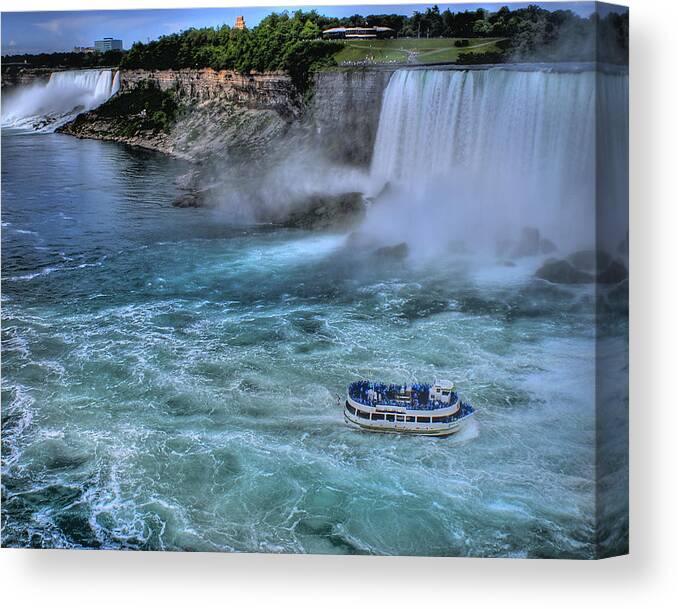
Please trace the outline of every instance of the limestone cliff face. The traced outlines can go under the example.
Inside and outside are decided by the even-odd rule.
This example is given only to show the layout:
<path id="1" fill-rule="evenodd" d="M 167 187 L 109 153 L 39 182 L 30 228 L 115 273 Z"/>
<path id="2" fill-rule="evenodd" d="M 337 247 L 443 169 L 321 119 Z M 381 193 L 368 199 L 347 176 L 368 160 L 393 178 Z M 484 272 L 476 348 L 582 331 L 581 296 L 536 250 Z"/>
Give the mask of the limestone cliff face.
<path id="1" fill-rule="evenodd" d="M 365 204 L 359 191 L 370 162 L 378 128 L 383 96 L 394 69 L 334 69 L 315 74 L 308 90 L 302 95 L 288 76 L 280 73 L 244 75 L 229 71 L 202 70 L 122 71 L 120 75 L 121 92 L 102 106 L 81 116 L 57 130 L 78 137 L 112 140 L 155 150 L 191 161 L 190 169 L 178 180 L 182 193 L 173 204 L 181 207 L 211 206 L 245 215 L 252 221 L 278 223 L 302 228 L 350 226 L 363 213 Z M 156 122 L 157 110 L 147 115 L 148 99 L 159 100 L 174 102 L 170 123 Z M 139 85 L 150 82 L 156 86 L 150 89 Z"/>
<path id="2" fill-rule="evenodd" d="M 304 112 L 303 99 L 286 75 L 277 73 L 244 75 L 231 71 L 217 71 L 210 69 L 183 69 L 179 70 L 124 70 L 120 72 L 120 95 L 132 94 L 141 83 L 152 83 L 163 92 L 170 92 L 179 108 L 170 131 L 163 131 L 132 128 L 131 122 L 144 117 L 140 114 L 113 117 L 96 109 L 81 115 L 57 131 L 79 137 L 111 140 L 151 149 L 201 163 L 211 157 L 226 159 L 233 163 L 249 162 L 267 153 L 267 148 L 289 130 L 291 125 L 299 122 Z"/>
<path id="3" fill-rule="evenodd" d="M 197 103 L 214 100 L 235 104 L 246 109 L 261 110 L 273 110 L 285 120 L 295 120 L 303 113 L 303 99 L 296 91 L 289 77 L 281 73 L 273 73 L 246 75 L 227 70 L 218 71 L 208 68 L 203 69 L 157 70 L 125 70 L 121 72 L 121 87 L 123 91 L 133 88 L 143 81 L 152 81 L 163 91 L 174 90 L 180 98 L 191 103 Z"/>
<path id="4" fill-rule="evenodd" d="M 305 121 L 313 131 L 318 144 L 322 146 L 330 156 L 337 160 L 356 165 L 364 166 L 369 164 L 376 135 L 384 92 L 394 68 L 353 69 L 322 72 L 315 75 L 313 96 L 309 104 Z"/>
<path id="5" fill-rule="evenodd" d="M 51 74 L 54 70 L 46 68 L 34 68 L 12 65 L 8 66 L 2 66 L 1 75 L 1 83 L 2 89 L 30 85 L 39 82 L 47 82 Z"/>
<path id="6" fill-rule="evenodd" d="M 162 70 L 156 71 L 138 70 L 124 71 L 121 75 L 121 88 L 126 91 L 144 81 L 153 81 L 162 90 L 175 90 L 178 96 L 186 102 L 197 105 L 210 101 L 254 111 L 273 111 L 295 131 L 304 132 L 316 144 L 322 146 L 327 156 L 343 162 L 359 165 L 368 165 L 377 129 L 383 94 L 393 70 L 389 68 L 375 69 L 353 69 L 321 72 L 315 75 L 312 88 L 305 98 L 297 92 L 288 76 L 281 73 L 243 75 L 233 71 L 205 69 Z"/>
<path id="7" fill-rule="evenodd" d="M 271 154 L 283 155 L 287 152 L 309 149 L 332 161 L 359 167 L 369 166 L 377 130 L 383 95 L 393 69 L 353 69 L 322 72 L 315 75 L 310 90 L 304 95 L 297 91 L 289 77 L 282 73 L 243 75 L 233 71 L 204 69 L 160 70 L 121 70 L 121 93 L 132 92 L 142 82 L 153 82 L 160 90 L 173 92 L 181 109 L 170 133 L 138 132 L 131 134 L 121 127 L 124 120 L 105 119 L 95 110 L 80 116 L 59 131 L 79 137 L 109 139 L 158 150 L 191 160 L 202 161 L 211 156 L 226 157 L 232 161 L 250 162 Z"/>

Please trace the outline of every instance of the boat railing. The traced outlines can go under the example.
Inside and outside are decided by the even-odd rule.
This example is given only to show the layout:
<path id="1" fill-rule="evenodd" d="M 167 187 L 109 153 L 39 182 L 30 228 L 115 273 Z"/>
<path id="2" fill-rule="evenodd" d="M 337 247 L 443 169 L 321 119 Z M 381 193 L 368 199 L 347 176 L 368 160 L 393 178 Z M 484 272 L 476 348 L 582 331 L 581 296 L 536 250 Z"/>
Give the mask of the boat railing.
<path id="1" fill-rule="evenodd" d="M 412 397 L 407 401 L 391 397 L 405 392 L 405 387 L 400 385 L 388 385 L 381 383 L 374 383 L 367 381 L 357 381 L 349 384 L 348 394 L 351 399 L 365 406 L 387 406 L 403 408 L 410 410 L 435 411 L 456 404 L 459 400 L 457 393 L 452 391 L 450 402 L 429 401 L 430 385 L 426 384 L 414 384 L 408 388 Z"/>
<path id="2" fill-rule="evenodd" d="M 460 402 L 459 409 L 454 413 L 442 416 L 431 416 L 427 414 L 424 418 L 427 419 L 426 423 L 438 423 L 447 424 L 455 422 L 474 414 L 475 410 L 470 403 Z M 394 421 L 398 412 L 381 411 L 377 410 L 376 412 L 371 414 L 360 410 L 350 406 L 349 402 L 345 402 L 351 414 L 356 414 L 356 410 L 359 417 L 362 411 L 366 415 L 362 417 L 370 419 L 378 415 L 383 420 L 385 416 L 387 420 Z M 410 418 L 414 420 L 414 416 L 408 416 L 408 422 Z M 421 422 L 418 418 L 422 415 L 417 415 L 417 422 Z M 400 416 L 403 417 L 402 413 Z"/>

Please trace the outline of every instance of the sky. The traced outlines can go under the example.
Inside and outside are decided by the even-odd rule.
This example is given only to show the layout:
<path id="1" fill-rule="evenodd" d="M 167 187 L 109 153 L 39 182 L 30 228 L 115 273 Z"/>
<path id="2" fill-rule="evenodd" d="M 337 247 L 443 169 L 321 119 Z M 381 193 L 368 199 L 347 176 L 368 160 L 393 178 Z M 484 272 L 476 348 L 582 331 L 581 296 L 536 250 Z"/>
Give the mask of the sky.
<path id="1" fill-rule="evenodd" d="M 147 40 L 193 27 L 218 26 L 225 24 L 234 25 L 236 15 L 244 15 L 246 23 L 249 27 L 256 25 L 261 19 L 272 12 L 293 11 L 301 7 L 277 7 L 160 9 L 36 12 L 3 12 L 1 29 L 2 37 L 1 51 L 3 55 L 42 52 L 71 51 L 74 46 L 93 46 L 94 40 L 105 37 L 122 38 L 124 48 L 129 48 L 133 42 Z M 410 15 L 416 10 L 422 11 L 434 4 L 400 5 L 385 5 L 365 5 L 302 7 L 307 10 L 315 8 L 319 13 L 330 16 L 343 17 L 358 14 L 388 14 L 393 13 Z M 498 3 L 438 4 L 441 11 L 448 7 L 455 12 L 480 8 L 495 10 L 504 5 L 514 8 L 521 8 L 531 4 L 542 4 L 538 2 L 524 3 L 502 2 Z M 593 10 L 593 4 L 588 2 L 543 4 L 550 9 L 568 9 L 587 17 Z"/>

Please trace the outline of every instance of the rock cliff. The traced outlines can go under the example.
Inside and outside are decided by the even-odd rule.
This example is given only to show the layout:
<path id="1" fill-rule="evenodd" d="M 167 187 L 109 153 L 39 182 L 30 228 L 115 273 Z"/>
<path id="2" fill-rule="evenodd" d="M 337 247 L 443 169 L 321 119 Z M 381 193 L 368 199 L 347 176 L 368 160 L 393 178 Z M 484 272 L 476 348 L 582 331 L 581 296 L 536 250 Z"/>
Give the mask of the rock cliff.
<path id="1" fill-rule="evenodd" d="M 346 226 L 363 211 L 362 198 L 356 192 L 356 173 L 364 175 L 369 167 L 384 93 L 393 69 L 357 69 L 332 70 L 315 74 L 310 88 L 303 95 L 296 89 L 288 76 L 281 73 L 243 75 L 230 71 L 198 70 L 122 71 L 120 92 L 101 107 L 84 114 L 58 130 L 78 137 L 113 140 L 170 154 L 193 162 L 192 169 L 182 180 L 183 194 L 175 201 L 176 205 L 189 207 L 206 205 L 227 208 L 236 199 L 238 209 L 255 210 L 252 219 L 298 226 Z M 172 110 L 170 120 L 153 119 L 159 107 L 165 108 L 169 100 Z M 147 110 L 146 100 L 151 88 L 156 110 Z M 276 206 L 270 207 L 271 193 L 275 193 Z"/>
<path id="2" fill-rule="evenodd" d="M 392 71 L 388 69 L 353 69 L 322 72 L 315 75 L 310 91 L 303 95 L 296 90 L 288 76 L 282 73 L 244 75 L 231 71 L 217 71 L 210 69 L 180 70 L 131 70 L 121 72 L 121 95 L 133 91 L 143 83 L 151 83 L 161 91 L 172 93 L 181 109 L 168 131 L 126 129 L 125 117 L 113 119 L 96 110 L 83 114 L 60 131 L 79 137 L 109 139 L 154 149 L 191 160 L 204 160 L 207 155 L 227 155 L 249 159 L 284 139 L 296 149 L 307 146 L 321 148 L 325 157 L 336 162 L 364 167 L 368 165 L 377 129 L 382 97 Z"/>
<path id="3" fill-rule="evenodd" d="M 3 65 L 1 72 L 1 86 L 3 90 L 13 87 L 30 85 L 36 82 L 47 81 L 54 70 L 47 68 L 35 68 L 25 67 L 21 65 Z"/>
<path id="4" fill-rule="evenodd" d="M 161 70 L 154 71 L 144 70 L 126 70 L 121 72 L 121 91 L 129 90 L 144 82 L 153 81 L 161 91 L 174 91 L 179 98 L 190 104 L 197 104 L 212 100 L 216 100 L 237 105 L 243 108 L 261 110 L 273 110 L 286 120 L 294 120 L 302 114 L 303 100 L 296 91 L 289 77 L 282 73 L 273 73 L 246 75 L 227 70 L 217 71 L 209 68 L 201 69 Z"/>
<path id="5" fill-rule="evenodd" d="M 309 104 L 306 121 L 312 130 L 317 142 L 322 144 L 329 155 L 340 161 L 361 166 L 369 165 L 377 131 L 383 95 L 394 68 L 380 68 L 366 69 L 362 68 L 321 72 L 315 75 L 312 99 Z"/>

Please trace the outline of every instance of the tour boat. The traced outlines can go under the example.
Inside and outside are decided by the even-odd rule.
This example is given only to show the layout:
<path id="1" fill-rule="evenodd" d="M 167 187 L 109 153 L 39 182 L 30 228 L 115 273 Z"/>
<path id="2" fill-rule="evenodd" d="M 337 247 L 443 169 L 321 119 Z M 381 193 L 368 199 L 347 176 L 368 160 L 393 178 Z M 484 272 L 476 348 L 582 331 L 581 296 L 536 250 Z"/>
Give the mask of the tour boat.
<path id="1" fill-rule="evenodd" d="M 432 384 L 416 383 L 409 385 L 399 385 L 378 383 L 367 381 L 356 381 L 349 385 L 344 406 L 344 420 L 350 427 L 369 431 L 391 433 L 408 433 L 417 435 L 448 436 L 458 431 L 461 427 L 475 412 L 471 404 L 462 402 L 455 390 L 454 382 L 442 380 Z"/>

